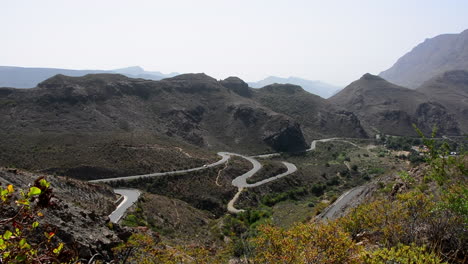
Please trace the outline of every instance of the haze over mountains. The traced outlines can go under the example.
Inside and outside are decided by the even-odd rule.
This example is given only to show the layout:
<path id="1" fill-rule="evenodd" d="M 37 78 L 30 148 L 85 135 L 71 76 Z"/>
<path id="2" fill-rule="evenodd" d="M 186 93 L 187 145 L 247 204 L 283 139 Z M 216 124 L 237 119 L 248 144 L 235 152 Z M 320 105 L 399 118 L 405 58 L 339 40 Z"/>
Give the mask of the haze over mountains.
<path id="1" fill-rule="evenodd" d="M 43 197 L 52 193 L 48 186 L 34 176 L 48 174 L 58 196 L 49 196 L 51 210 L 40 210 L 51 215 L 41 219 L 40 227 L 50 224 L 59 239 L 84 259 L 91 259 L 98 254 L 104 259 L 119 258 L 118 253 L 127 256 L 141 243 L 146 249 L 154 246 L 174 256 L 165 245 L 201 245 L 213 252 L 235 248 L 229 261 L 207 263 L 238 263 L 238 256 L 250 257 L 245 253 L 244 238 L 253 241 L 253 250 L 259 249 L 250 235 L 262 234 L 256 228 L 264 222 L 286 228 L 301 222 L 322 225 L 320 221 L 345 215 L 354 206 L 371 201 L 374 214 L 382 213 L 381 207 L 389 202 L 399 210 L 388 213 L 399 227 L 418 222 L 419 228 L 409 228 L 400 239 L 405 242 L 412 235 L 425 239 L 431 235 L 413 235 L 411 230 L 422 230 L 446 216 L 455 219 L 456 214 L 426 214 L 435 210 L 422 207 L 418 211 L 431 217 L 425 223 L 406 217 L 415 210 L 410 203 L 407 212 L 403 210 L 407 200 L 436 205 L 431 199 L 445 196 L 424 174 L 428 164 L 410 168 L 424 159 L 418 151 L 400 152 L 422 144 L 429 145 L 434 161 L 447 161 L 443 170 L 452 173 L 444 183 L 463 188 L 466 175 L 465 136 L 468 132 L 468 73 L 459 58 L 465 56 L 465 48 L 452 49 L 449 56 L 439 59 L 437 43 L 420 56 L 438 57 L 437 63 L 427 63 L 427 59 L 401 59 L 388 72 L 391 79 L 417 86 L 409 88 L 368 73 L 341 90 L 325 83 L 292 77 L 282 78 L 272 76 L 250 85 L 234 75 L 220 81 L 203 73 L 167 74 L 146 71 L 139 66 L 106 71 L 0 67 L 0 181 L 3 201 L 18 187 L 29 191 L 26 197 L 34 203 L 32 192 L 36 186 Z M 363 220 L 353 215 L 330 228 L 335 235 L 337 228 L 350 239 L 343 248 L 351 253 L 349 246 L 362 242 L 354 239 Z M 427 136 L 437 127 L 437 142 L 451 140 L 451 158 L 433 154 L 432 146 L 419 138 L 415 125 Z M 457 237 L 447 244 L 462 245 L 464 227 L 458 219 L 454 220 L 457 229 L 449 228 Z M 20 201 L 0 210 L 4 219 L 14 219 Z M 119 202 L 123 222 L 107 217 Z M 118 189 L 127 187 L 134 200 L 125 194 L 117 200 L 111 187 Z M 381 223 L 378 219 L 367 243 L 381 235 Z M 128 242 L 128 253 L 112 250 L 122 242 Z M 8 243 L 19 238 L 12 238 L 1 225 L 0 232 Z M 447 235 L 445 221 L 435 233 Z M 410 71 L 427 79 L 419 85 L 422 80 L 405 74 Z M 131 235 L 140 232 L 153 238 L 147 240 Z M 325 226 L 305 232 L 328 232 Z M 440 61 L 452 69 L 441 72 Z M 150 259 L 156 255 L 144 253 L 142 257 Z M 385 244 L 374 240 L 374 248 Z M 208 251 L 199 251 L 205 260 Z M 42 237 L 42 231 L 29 234 Z M 422 194 L 429 196 L 427 200 L 418 198 Z M 419 190 L 414 197 L 410 188 Z M 276 263 L 278 259 L 258 263 Z M 375 203 L 378 194 L 382 202 Z"/>
<path id="2" fill-rule="evenodd" d="M 76 70 L 53 68 L 28 68 L 20 67 L 0 66 L 0 87 L 25 88 L 33 88 L 39 83 L 58 74 L 69 76 L 83 76 L 87 74 L 108 73 L 116 73 L 125 75 L 134 78 L 141 78 L 153 80 L 159 80 L 175 76 L 179 73 L 162 74 L 164 73 L 150 71 L 146 71 L 142 68 L 138 66 L 111 70 Z"/>
<path id="3" fill-rule="evenodd" d="M 112 131 L 121 132 L 139 130 L 170 136 L 200 146 L 215 146 L 226 148 L 229 144 L 233 149 L 237 145 L 242 146 L 257 145 L 266 143 L 276 149 L 285 151 L 305 149 L 307 147 L 298 124 L 286 116 L 274 112 L 258 105 L 250 99 L 240 96 L 214 79 L 203 74 L 187 74 L 159 81 L 132 79 L 122 75 L 100 74 L 80 77 L 72 77 L 58 75 L 40 83 L 36 89 L 1 89 L 2 103 L 0 111 L 4 117 L 1 121 L 0 127 L 3 132 L 26 133 L 32 131 L 47 131 L 80 133 L 87 132 Z"/>
<path id="4" fill-rule="evenodd" d="M 344 137 L 367 138 L 381 133 L 393 135 L 415 136 L 414 123 L 425 133 L 429 135 L 434 125 L 438 127 L 440 135 L 462 135 L 468 132 L 468 73 L 460 69 L 433 76 L 419 88 L 414 90 L 391 83 L 380 77 L 367 74 L 328 99 L 309 93 L 298 85 L 273 83 L 260 88 L 251 88 L 241 79 L 233 76 L 220 81 L 203 74 L 185 74 L 157 81 L 151 80 L 166 77 L 157 72 L 147 72 L 137 66 L 123 69 L 112 70 L 114 74 L 89 74 L 81 77 L 58 75 L 41 82 L 36 88 L 28 89 L 0 88 L 0 116 L 0 133 L 14 136 L 21 144 L 38 142 L 40 137 L 51 134 L 64 134 L 77 135 L 92 145 L 95 140 L 95 133 L 123 134 L 119 142 L 130 144 L 135 133 L 163 141 L 167 138 L 205 150 L 229 150 L 247 153 L 278 151 L 303 151 L 313 139 L 331 137 Z M 31 69 L 2 67 L 4 79 L 22 80 L 24 75 L 8 75 L 13 72 L 32 73 L 33 78 L 24 80 L 36 80 L 58 69 Z M 112 168 L 112 163 L 90 161 L 86 164 L 71 164 L 68 160 L 67 167 L 96 166 L 105 171 Z M 298 78 L 280 79 L 272 77 L 251 86 L 260 86 L 269 82 L 308 82 Z M 70 75 L 83 74 L 87 71 L 70 71 Z M 149 166 L 138 173 L 154 170 L 154 166 Z M 59 168 L 65 165 L 58 162 L 52 166 Z M 458 59 L 463 53 L 460 48 L 460 55 L 451 56 Z M 24 135 L 28 140 L 21 140 Z"/>
<path id="5" fill-rule="evenodd" d="M 458 34 L 445 34 L 439 35 L 433 38 L 427 39 L 402 57 L 390 68 L 380 74 L 381 77 L 395 84 L 413 89 L 415 89 L 430 79 L 447 71 L 456 70 L 468 70 L 468 29 Z"/>
<path id="6" fill-rule="evenodd" d="M 273 84 L 291 84 L 301 86 L 304 90 L 308 92 L 319 96 L 326 99 L 330 97 L 339 91 L 343 87 L 339 87 L 319 81 L 315 80 L 309 80 L 301 78 L 296 77 L 292 77 L 284 78 L 274 76 L 270 76 L 262 80 L 255 82 L 248 82 L 249 86 L 253 88 L 261 88 Z"/>
<path id="7" fill-rule="evenodd" d="M 382 133 L 396 135 L 417 135 L 411 125 L 415 124 L 427 134 L 435 126 L 439 129 L 439 133 L 443 135 L 460 135 L 468 132 L 468 29 L 459 34 L 443 34 L 427 40 L 416 47 L 397 61 L 393 67 L 381 73 L 380 77 L 368 74 L 349 85 L 329 99 L 331 103 L 344 108 L 357 115 L 368 133 Z"/>
<path id="8" fill-rule="evenodd" d="M 172 77 L 179 75 L 179 73 L 172 73 L 166 74 L 156 71 L 145 71 L 142 67 L 136 66 L 110 70 L 77 70 L 53 68 L 30 68 L 20 67 L 0 66 L 0 87 L 23 88 L 33 88 L 39 83 L 58 74 L 69 76 L 83 76 L 87 74 L 112 73 L 121 74 L 131 78 L 139 78 L 151 80 L 159 80 Z M 295 77 L 284 78 L 273 76 L 271 76 L 257 82 L 252 82 L 248 83 L 250 87 L 257 88 L 261 88 L 268 85 L 276 83 L 281 84 L 291 84 L 298 85 L 304 88 L 307 92 L 318 95 L 324 98 L 327 98 L 331 96 L 342 88 L 319 81 L 313 81 Z"/>

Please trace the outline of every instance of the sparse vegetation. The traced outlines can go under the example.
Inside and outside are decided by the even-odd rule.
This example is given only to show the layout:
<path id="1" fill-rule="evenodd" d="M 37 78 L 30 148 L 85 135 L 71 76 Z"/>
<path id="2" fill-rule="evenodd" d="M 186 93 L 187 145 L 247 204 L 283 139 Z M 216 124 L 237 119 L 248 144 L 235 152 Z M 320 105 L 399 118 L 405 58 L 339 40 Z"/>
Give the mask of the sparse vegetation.
<path id="1" fill-rule="evenodd" d="M 266 160 L 265 161 L 261 161 L 263 166 L 261 170 L 251 177 L 247 179 L 248 184 L 249 183 L 254 183 L 271 177 L 285 172 L 287 171 L 287 168 L 282 164 L 283 163 Z"/>

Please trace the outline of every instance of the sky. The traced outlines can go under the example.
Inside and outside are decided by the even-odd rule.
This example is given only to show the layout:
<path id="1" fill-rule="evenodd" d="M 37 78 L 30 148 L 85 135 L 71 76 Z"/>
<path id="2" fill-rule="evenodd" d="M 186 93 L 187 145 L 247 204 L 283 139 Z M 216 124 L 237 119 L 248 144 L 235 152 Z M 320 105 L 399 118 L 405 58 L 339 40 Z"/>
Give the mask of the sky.
<path id="1" fill-rule="evenodd" d="M 294 76 L 344 86 L 359 78 L 365 73 L 377 74 L 393 65 L 397 59 L 428 38 L 447 33 L 459 33 L 468 28 L 468 1 L 460 0 L 320 0 L 199 0 L 189 1 L 169 0 L 165 1 L 147 0 L 0 0 L 0 66 L 47 67 L 74 69 L 112 69 L 138 65 L 149 71 L 174 72 L 203 72 L 217 79 L 223 79 L 229 76 L 237 76 L 246 81 L 256 81 L 272 75 L 283 77 Z"/>

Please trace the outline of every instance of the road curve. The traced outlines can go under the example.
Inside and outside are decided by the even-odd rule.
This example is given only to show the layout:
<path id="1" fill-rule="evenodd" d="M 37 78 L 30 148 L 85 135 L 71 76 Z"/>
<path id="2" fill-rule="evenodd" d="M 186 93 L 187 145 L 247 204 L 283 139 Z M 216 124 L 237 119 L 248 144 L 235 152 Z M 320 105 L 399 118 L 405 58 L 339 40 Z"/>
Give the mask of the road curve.
<path id="1" fill-rule="evenodd" d="M 170 175 L 182 174 L 196 171 L 217 166 L 224 163 L 228 161 L 231 155 L 230 154 L 229 156 L 227 152 L 220 152 L 218 153 L 222 158 L 218 161 L 214 163 L 203 166 L 190 169 L 173 171 L 167 172 L 162 172 L 147 174 L 128 176 L 111 178 L 99 179 L 88 181 L 91 182 L 95 183 L 104 182 L 109 182 L 121 180 L 132 180 L 140 178 L 154 177 L 158 177 Z M 241 155 L 236 154 L 236 155 L 241 156 Z"/>
<path id="2" fill-rule="evenodd" d="M 245 210 L 235 208 L 234 205 L 245 188 L 251 188 L 259 186 L 278 179 L 293 173 L 297 171 L 297 167 L 294 164 L 286 162 L 281 162 L 286 166 L 287 170 L 286 172 L 282 173 L 266 179 L 250 184 L 245 181 L 255 173 L 250 173 L 255 170 L 255 172 L 262 168 L 262 165 L 255 160 L 250 157 L 244 157 L 255 164 L 258 163 L 260 166 L 257 170 L 254 164 L 254 167 L 252 170 L 236 178 L 232 181 L 232 185 L 238 187 L 238 191 L 235 195 L 229 202 L 227 206 L 228 212 L 236 214 L 244 211 Z"/>
<path id="3" fill-rule="evenodd" d="M 240 154 L 228 152 L 218 152 L 217 154 L 222 157 L 219 161 L 199 167 L 190 169 L 167 172 L 161 172 L 148 174 L 111 178 L 91 180 L 92 183 L 102 183 L 120 180 L 130 180 L 149 177 L 157 177 L 180 174 L 202 170 L 220 165 L 225 163 L 233 156 L 237 156 L 248 160 L 254 166 L 251 170 L 237 177 L 232 181 L 232 185 L 238 188 L 238 191 L 228 204 L 228 211 L 232 213 L 238 213 L 243 211 L 234 207 L 235 202 L 237 201 L 244 188 L 251 188 L 259 186 L 289 175 L 297 171 L 297 168 L 294 164 L 286 162 L 281 162 L 286 166 L 287 171 L 269 178 L 251 184 L 247 183 L 247 179 L 251 177 L 263 167 L 255 158 L 268 158 L 281 155 L 278 153 L 273 153 L 247 157 Z M 139 190 L 129 189 L 114 189 L 115 193 L 121 194 L 124 198 L 123 200 L 116 209 L 110 216 L 112 222 L 118 222 L 129 207 L 135 203 L 140 195 Z M 305 151 L 315 151 L 317 142 L 326 142 L 336 140 L 347 142 L 353 145 L 358 146 L 351 142 L 343 140 L 339 138 L 329 138 L 312 141 L 310 148 Z"/>
<path id="4" fill-rule="evenodd" d="M 114 189 L 114 192 L 123 196 L 123 200 L 117 207 L 109 216 L 111 222 L 116 223 L 120 222 L 119 221 L 123 216 L 128 208 L 132 206 L 138 199 L 141 193 L 137 190 L 133 189 Z"/>

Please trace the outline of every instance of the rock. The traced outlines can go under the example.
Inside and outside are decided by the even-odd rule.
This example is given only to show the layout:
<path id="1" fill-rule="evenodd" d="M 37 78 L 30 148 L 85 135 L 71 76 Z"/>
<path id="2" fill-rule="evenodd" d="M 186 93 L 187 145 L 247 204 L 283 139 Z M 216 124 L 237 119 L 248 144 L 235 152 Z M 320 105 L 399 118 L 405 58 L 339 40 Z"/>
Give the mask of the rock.
<path id="1" fill-rule="evenodd" d="M 263 140 L 271 147 L 275 150 L 281 152 L 298 152 L 306 150 L 308 147 L 299 124 L 288 120 L 277 123 L 272 124 L 271 130 L 267 130 Z"/>
<path id="2" fill-rule="evenodd" d="M 229 77 L 220 82 L 222 86 L 226 87 L 234 92 L 239 95 L 245 97 L 251 97 L 252 94 L 249 88 L 247 83 L 244 82 L 244 81 L 237 77 Z"/>

